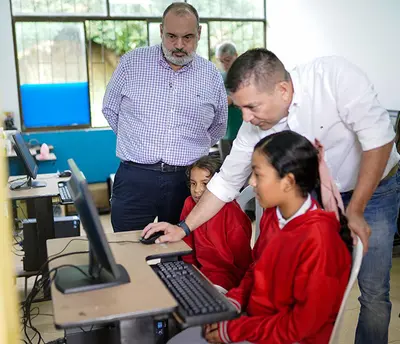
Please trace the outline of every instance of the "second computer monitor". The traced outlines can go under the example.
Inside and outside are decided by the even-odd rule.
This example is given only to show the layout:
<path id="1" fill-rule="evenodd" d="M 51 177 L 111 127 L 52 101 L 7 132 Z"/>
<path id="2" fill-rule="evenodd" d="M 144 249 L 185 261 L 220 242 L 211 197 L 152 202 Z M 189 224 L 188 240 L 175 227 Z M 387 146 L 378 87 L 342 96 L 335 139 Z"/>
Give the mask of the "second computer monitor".
<path id="1" fill-rule="evenodd" d="M 14 148 L 17 155 L 22 162 L 27 173 L 27 180 L 19 180 L 15 181 L 10 185 L 10 189 L 14 190 L 18 189 L 29 188 L 42 187 L 46 186 L 46 183 L 42 181 L 32 181 L 37 177 L 38 167 L 36 162 L 22 136 L 20 133 L 17 133 L 12 136 L 14 143 Z"/>

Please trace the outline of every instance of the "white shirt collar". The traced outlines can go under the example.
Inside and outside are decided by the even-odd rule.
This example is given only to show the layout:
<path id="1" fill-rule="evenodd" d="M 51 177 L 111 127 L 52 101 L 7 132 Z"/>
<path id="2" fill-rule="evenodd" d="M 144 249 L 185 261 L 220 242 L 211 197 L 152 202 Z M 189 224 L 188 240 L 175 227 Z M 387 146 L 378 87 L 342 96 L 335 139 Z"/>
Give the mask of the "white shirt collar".
<path id="1" fill-rule="evenodd" d="M 276 212 L 278 219 L 280 229 L 281 229 L 289 222 L 295 218 L 307 212 L 311 206 L 312 203 L 310 194 L 308 194 L 308 196 L 306 200 L 303 204 L 297 211 L 295 214 L 288 219 L 284 219 L 278 207 L 276 207 Z"/>

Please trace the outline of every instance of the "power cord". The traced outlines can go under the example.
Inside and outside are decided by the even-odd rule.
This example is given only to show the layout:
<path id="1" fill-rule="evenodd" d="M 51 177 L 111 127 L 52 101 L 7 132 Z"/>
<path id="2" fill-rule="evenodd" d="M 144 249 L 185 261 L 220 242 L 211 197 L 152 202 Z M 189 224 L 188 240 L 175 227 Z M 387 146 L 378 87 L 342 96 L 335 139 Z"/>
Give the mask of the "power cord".
<path id="1" fill-rule="evenodd" d="M 91 332 L 93 329 L 94 325 L 92 325 L 88 331 L 85 330 L 81 327 L 78 328 L 81 329 L 82 332 L 87 333 Z"/>
<path id="2" fill-rule="evenodd" d="M 9 181 L 8 180 L 8 184 L 10 184 L 16 181 L 25 179 L 28 177 L 26 176 L 22 177 L 21 177 L 14 179 L 13 179 Z"/>
<path id="3" fill-rule="evenodd" d="M 33 287 L 26 299 L 21 305 L 21 310 L 23 313 L 22 318 L 23 330 L 26 338 L 29 344 L 35 344 L 33 341 L 37 335 L 38 337 L 37 344 L 45 343 L 40 333 L 32 323 L 33 318 L 39 315 L 35 314 L 32 314 L 32 312 L 36 307 L 32 309 L 32 303 L 36 297 L 43 288 L 44 291 L 48 290 L 53 282 L 58 270 L 62 269 L 66 267 L 72 267 L 76 269 L 89 278 L 91 277 L 87 273 L 77 266 L 70 264 L 64 264 L 45 272 L 46 266 L 47 268 L 49 262 L 67 256 L 79 254 L 88 253 L 88 251 L 79 251 L 77 252 L 66 253 L 56 257 L 50 258 L 42 265 L 37 274 L 35 280 Z M 28 334 L 27 329 L 31 329 L 34 333 L 32 339 Z"/>
<path id="4" fill-rule="evenodd" d="M 19 189 L 27 184 L 29 180 L 29 178 L 27 178 L 27 180 L 25 182 L 18 185 L 14 187 L 12 186 L 10 186 L 10 190 L 14 191 L 15 190 Z M 18 180 L 20 179 L 15 179 Z M 14 179 L 13 181 L 15 181 Z"/>
<path id="5" fill-rule="evenodd" d="M 86 241 L 87 243 L 88 239 L 82 238 L 73 238 L 75 239 L 71 239 L 61 251 L 52 255 L 51 255 L 47 258 L 51 258 L 59 255 L 63 253 L 73 241 Z"/>
<path id="6" fill-rule="evenodd" d="M 23 331 L 28 341 L 22 339 L 23 342 L 29 344 L 36 344 L 31 341 L 33 341 L 37 335 L 38 337 L 37 344 L 43 343 L 46 344 L 37 328 L 32 324 L 32 320 L 41 315 L 53 316 L 50 314 L 40 314 L 38 307 L 31 308 L 33 302 L 35 298 L 42 289 L 48 290 L 55 278 L 58 270 L 67 267 L 75 268 L 88 278 L 92 277 L 79 267 L 71 264 L 64 264 L 45 272 L 46 268 L 51 261 L 64 257 L 73 255 L 90 253 L 87 251 L 81 251 L 66 253 L 62 254 L 73 241 L 88 241 L 88 239 L 82 238 L 74 238 L 69 241 L 63 249 L 59 252 L 50 256 L 44 264 L 40 268 L 36 276 L 33 287 L 26 299 L 21 305 L 21 309 L 23 313 L 22 317 Z M 139 243 L 139 241 L 127 240 L 115 241 L 107 242 L 110 244 L 122 244 Z M 26 329 L 30 329 L 34 332 L 34 336 L 30 338 Z M 80 328 L 85 333 L 93 331 L 93 325 L 88 331 Z M 64 339 L 59 339 L 53 343 L 64 343 Z M 36 309 L 38 310 L 38 314 L 32 314 Z M 54 272 L 53 276 L 50 275 Z"/>
<path id="7" fill-rule="evenodd" d="M 110 241 L 107 243 L 112 244 L 127 244 L 136 243 L 140 243 L 140 241 L 138 240 L 136 241 L 125 240 L 121 241 Z"/>
<path id="8" fill-rule="evenodd" d="M 88 239 L 86 238 L 74 238 L 69 241 L 63 249 L 59 252 L 49 256 L 49 258 L 56 256 L 64 252 L 73 241 L 86 241 L 87 243 Z M 141 241 L 131 241 L 125 240 L 123 241 L 111 241 L 107 243 L 112 244 L 123 244 L 134 243 L 138 243 Z"/>

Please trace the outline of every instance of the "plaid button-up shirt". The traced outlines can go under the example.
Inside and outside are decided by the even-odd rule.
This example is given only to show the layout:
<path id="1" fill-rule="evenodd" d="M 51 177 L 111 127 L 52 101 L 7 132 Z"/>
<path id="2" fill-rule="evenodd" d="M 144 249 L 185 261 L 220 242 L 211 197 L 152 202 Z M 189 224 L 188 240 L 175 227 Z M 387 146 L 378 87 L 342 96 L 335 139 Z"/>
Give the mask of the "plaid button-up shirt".
<path id="1" fill-rule="evenodd" d="M 216 67 L 210 62 L 197 55 L 192 62 L 177 71 L 173 70 L 164 58 L 161 47 L 157 46 L 134 49 L 122 57 L 107 87 L 103 103 L 103 114 L 117 136 L 117 155 L 121 160 L 147 164 L 162 162 L 172 165 L 184 166 L 192 163 L 202 156 L 208 154 L 210 147 L 225 135 L 227 118 L 227 96 L 222 78 Z"/>

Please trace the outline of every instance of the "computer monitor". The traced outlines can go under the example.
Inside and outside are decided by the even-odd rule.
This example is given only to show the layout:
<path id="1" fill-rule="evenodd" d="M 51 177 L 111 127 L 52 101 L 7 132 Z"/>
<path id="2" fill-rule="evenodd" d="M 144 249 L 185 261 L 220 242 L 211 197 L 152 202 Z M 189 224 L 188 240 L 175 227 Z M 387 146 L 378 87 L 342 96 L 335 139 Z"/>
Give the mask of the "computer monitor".
<path id="1" fill-rule="evenodd" d="M 19 180 L 15 181 L 10 184 L 10 188 L 11 190 L 31 188 L 45 187 L 47 182 L 41 181 L 37 181 L 31 180 L 36 178 L 37 174 L 38 168 L 33 156 L 32 156 L 28 147 L 20 133 L 17 133 L 12 136 L 14 143 L 14 148 L 17 155 L 22 162 L 27 173 L 27 180 Z"/>
<path id="2" fill-rule="evenodd" d="M 84 229 L 85 229 L 89 243 L 89 265 L 79 266 L 88 276 L 86 276 L 80 271 L 73 267 L 64 267 L 57 271 L 55 279 L 56 288 L 64 294 L 88 291 L 116 286 L 130 282 L 129 275 L 123 266 L 116 263 L 105 235 L 95 205 L 88 188 L 88 185 L 84 176 L 77 166 L 73 159 L 69 159 L 68 164 L 71 171 L 71 177 L 67 184 Z"/>

